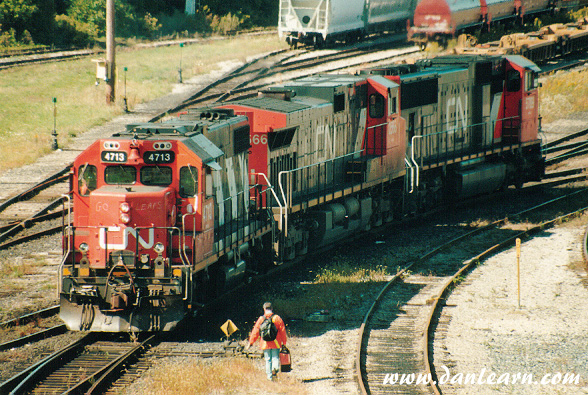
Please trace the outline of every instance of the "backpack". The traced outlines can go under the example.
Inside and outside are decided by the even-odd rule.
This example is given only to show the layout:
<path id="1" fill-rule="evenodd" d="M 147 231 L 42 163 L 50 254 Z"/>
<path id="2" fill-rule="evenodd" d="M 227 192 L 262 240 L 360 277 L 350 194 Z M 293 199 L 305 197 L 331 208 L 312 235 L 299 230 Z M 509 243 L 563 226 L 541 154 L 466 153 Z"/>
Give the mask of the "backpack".
<path id="1" fill-rule="evenodd" d="M 273 313 L 270 317 L 266 317 L 260 326 L 260 335 L 264 341 L 274 341 L 277 336 L 278 330 L 276 326 L 273 321 Z"/>

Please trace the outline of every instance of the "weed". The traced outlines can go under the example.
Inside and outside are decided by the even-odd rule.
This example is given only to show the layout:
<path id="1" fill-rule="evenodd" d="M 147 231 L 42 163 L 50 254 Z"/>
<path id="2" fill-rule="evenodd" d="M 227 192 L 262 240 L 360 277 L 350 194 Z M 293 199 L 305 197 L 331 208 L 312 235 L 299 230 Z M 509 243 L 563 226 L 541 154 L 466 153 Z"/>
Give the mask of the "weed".
<path id="1" fill-rule="evenodd" d="M 147 372 L 145 379 L 145 384 L 142 389 L 144 394 L 209 394 L 213 393 L 222 394 L 228 393 L 241 394 L 259 393 L 260 382 L 263 382 L 263 393 L 306 394 L 303 385 L 287 375 L 281 375 L 277 382 L 267 382 L 265 378 L 264 365 L 252 360 L 238 359 L 188 360 L 182 359 L 172 359 L 162 362 L 166 365 L 164 369 L 153 369 Z"/>
<path id="2" fill-rule="evenodd" d="M 580 71 L 574 71 L 552 74 L 542 82 L 542 87 L 539 91 L 540 93 L 541 113 L 544 122 L 551 122 L 566 116 L 572 113 L 586 111 L 588 110 L 588 101 L 584 99 L 588 96 L 588 73 L 584 70 Z"/>

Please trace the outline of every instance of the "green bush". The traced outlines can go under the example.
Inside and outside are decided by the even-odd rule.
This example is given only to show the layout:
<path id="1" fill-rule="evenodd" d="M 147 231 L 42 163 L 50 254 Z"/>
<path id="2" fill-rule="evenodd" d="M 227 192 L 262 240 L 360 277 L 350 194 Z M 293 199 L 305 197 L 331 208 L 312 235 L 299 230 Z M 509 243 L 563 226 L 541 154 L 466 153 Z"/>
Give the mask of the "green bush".
<path id="1" fill-rule="evenodd" d="M 210 24 L 212 31 L 218 34 L 225 35 L 230 34 L 238 30 L 241 25 L 243 20 L 238 16 L 234 15 L 229 12 L 227 15 L 220 17 L 216 15 L 212 16 L 210 20 Z"/>
<path id="2" fill-rule="evenodd" d="M 15 38 L 16 33 L 14 29 L 12 28 L 7 31 L 2 32 L 1 29 L 1 24 L 0 26 L 0 47 L 11 47 L 16 45 L 17 44 L 16 37 Z"/>
<path id="3" fill-rule="evenodd" d="M 67 46 L 86 47 L 94 44 L 96 37 L 96 32 L 90 25 L 79 22 L 68 16 L 64 15 L 58 15 L 55 19 L 55 45 L 60 46 Z"/>
<path id="4" fill-rule="evenodd" d="M 202 11 L 198 11 L 195 15 L 188 15 L 181 11 L 177 10 L 172 15 L 164 14 L 158 14 L 157 17 L 161 25 L 160 32 L 163 36 L 167 36 L 174 35 L 179 32 L 197 33 L 208 33 L 211 31 L 210 26 L 206 19 L 205 15 Z"/>

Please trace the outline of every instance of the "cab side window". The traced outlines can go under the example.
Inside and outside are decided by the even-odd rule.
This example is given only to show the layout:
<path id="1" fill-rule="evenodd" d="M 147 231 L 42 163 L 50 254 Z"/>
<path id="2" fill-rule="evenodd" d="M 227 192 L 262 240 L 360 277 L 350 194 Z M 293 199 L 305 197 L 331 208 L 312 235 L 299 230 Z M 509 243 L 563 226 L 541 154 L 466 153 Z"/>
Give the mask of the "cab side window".
<path id="1" fill-rule="evenodd" d="M 385 113 L 385 101 L 383 96 L 379 94 L 371 94 L 369 97 L 369 114 L 370 118 L 380 118 L 384 117 Z"/>
<path id="2" fill-rule="evenodd" d="M 87 163 L 79 167 L 78 172 L 78 191 L 80 195 L 85 196 L 89 196 L 90 192 L 96 189 L 97 185 L 97 169 L 95 166 L 87 164 Z"/>
<path id="3" fill-rule="evenodd" d="M 507 91 L 512 92 L 517 92 L 520 90 L 521 86 L 521 78 L 519 72 L 515 70 L 509 70 L 507 74 L 506 83 L 506 87 Z"/>
<path id="4" fill-rule="evenodd" d="M 530 91 L 539 87 L 537 75 L 533 72 L 528 70 L 525 73 L 525 91 Z"/>
<path id="5" fill-rule="evenodd" d="M 185 197 L 193 197 L 197 195 L 198 191 L 198 168 L 191 166 L 187 166 L 180 169 L 180 178 L 179 182 L 180 190 L 180 196 Z"/>

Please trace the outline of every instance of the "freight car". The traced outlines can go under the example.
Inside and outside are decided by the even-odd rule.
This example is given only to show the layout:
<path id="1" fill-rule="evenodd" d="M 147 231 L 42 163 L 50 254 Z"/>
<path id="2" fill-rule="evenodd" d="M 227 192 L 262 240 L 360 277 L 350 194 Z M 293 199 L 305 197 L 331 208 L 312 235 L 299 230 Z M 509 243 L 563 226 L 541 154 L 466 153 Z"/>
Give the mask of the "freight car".
<path id="1" fill-rule="evenodd" d="M 588 48 L 588 20 L 582 18 L 575 23 L 557 24 L 546 26 L 535 32 L 504 35 L 500 40 L 477 45 L 476 38 L 465 34 L 458 37 L 458 44 L 454 49 L 455 54 L 481 54 L 504 55 L 517 54 L 523 56 L 536 63 L 541 63 L 554 58 L 568 55 Z"/>
<path id="2" fill-rule="evenodd" d="M 335 0 L 280 0 L 278 24 L 278 32 L 281 38 L 285 36 L 291 47 L 295 47 L 299 44 L 310 45 L 318 47 L 338 41 L 354 42 L 370 34 L 386 31 L 405 30 L 415 8 L 416 0 L 367 0 L 357 1 Z"/>
<path id="3" fill-rule="evenodd" d="M 74 222 L 64 232 L 64 259 L 59 268 L 61 316 L 70 329 L 100 331 L 165 331 L 173 329 L 182 317 L 243 278 L 388 221 L 435 207 L 447 199 L 462 198 L 542 178 L 544 166 L 539 137 L 537 66 L 520 56 L 454 56 L 437 58 L 415 65 L 372 69 L 358 75 L 316 75 L 273 87 L 255 97 L 204 109 L 193 109 L 167 122 L 129 125 L 126 131 L 97 141 L 75 159 L 69 210 Z"/>
<path id="4" fill-rule="evenodd" d="M 494 22 L 522 23 L 524 19 L 528 19 L 543 13 L 551 13 L 561 10 L 578 8 L 587 2 L 583 2 L 564 0 L 535 0 L 531 1 L 511 0 L 459 0 L 455 1 L 437 0 L 420 0 L 416 6 L 412 25 L 408 31 L 408 40 L 416 43 L 423 47 L 430 41 L 436 41 L 446 45 L 447 40 L 460 34 L 473 31 L 487 30 Z"/>

